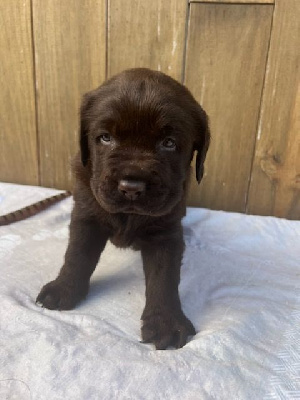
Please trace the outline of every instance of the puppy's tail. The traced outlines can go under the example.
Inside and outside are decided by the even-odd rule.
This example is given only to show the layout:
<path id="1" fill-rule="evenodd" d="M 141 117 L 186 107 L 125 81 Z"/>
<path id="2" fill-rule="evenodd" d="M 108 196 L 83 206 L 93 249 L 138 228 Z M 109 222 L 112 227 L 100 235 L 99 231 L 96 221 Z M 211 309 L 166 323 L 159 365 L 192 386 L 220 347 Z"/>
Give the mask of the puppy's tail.
<path id="1" fill-rule="evenodd" d="M 70 191 L 66 191 L 59 194 L 49 197 L 45 199 L 32 204 L 26 207 L 22 208 L 10 213 L 0 216 L 0 226 L 3 226 L 18 222 L 33 216 L 48 208 L 62 200 L 72 195 Z"/>

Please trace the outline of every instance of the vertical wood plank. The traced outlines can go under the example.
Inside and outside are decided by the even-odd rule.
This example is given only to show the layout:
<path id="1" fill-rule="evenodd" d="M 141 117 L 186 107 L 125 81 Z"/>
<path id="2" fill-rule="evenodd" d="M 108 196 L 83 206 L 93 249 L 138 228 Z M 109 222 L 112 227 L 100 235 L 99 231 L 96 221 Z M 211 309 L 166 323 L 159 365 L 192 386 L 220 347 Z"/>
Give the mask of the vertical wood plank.
<path id="1" fill-rule="evenodd" d="M 249 193 L 248 212 L 263 215 L 272 215 L 294 219 L 300 219 L 300 50 L 300 2 L 296 0 L 276 0 L 272 33 L 265 85 L 259 124 L 253 169 Z"/>
<path id="2" fill-rule="evenodd" d="M 46 186 L 61 188 L 70 188 L 72 180 L 70 172 L 70 161 L 78 149 L 78 111 L 82 94 L 100 85 L 105 78 L 105 51 L 106 37 L 105 2 L 101 0 L 33 0 L 33 17 L 35 49 L 38 125 L 40 149 L 41 183 Z"/>
<path id="3" fill-rule="evenodd" d="M 244 4 L 274 4 L 275 2 L 275 0 L 189 0 L 190 3 L 225 3 Z"/>
<path id="4" fill-rule="evenodd" d="M 1 28 L 0 43 L 0 84 L 1 88 L 0 97 L 0 177 L 1 181 L 29 184 L 38 184 L 38 173 L 35 107 L 33 73 L 33 60 L 31 26 L 31 13 L 30 0 L 0 0 L 0 24 Z"/>
<path id="5" fill-rule="evenodd" d="M 111 76 L 127 68 L 140 67 L 147 67 L 164 72 L 176 79 L 180 81 L 182 77 L 182 66 L 184 47 L 185 30 L 187 3 L 181 0 L 172 0 L 168 1 L 158 0 L 133 0 L 129 1 L 117 0 L 109 0 L 109 25 L 108 48 L 108 75 Z"/>
<path id="6" fill-rule="evenodd" d="M 211 124 L 212 140 L 206 163 L 206 171 L 200 189 L 192 179 L 191 195 L 189 201 L 191 205 L 231 211 L 245 212 L 246 196 L 249 183 L 252 159 L 262 91 L 270 34 L 273 6 L 267 5 L 200 4 L 191 4 L 186 69 L 186 84 L 209 115 Z"/>

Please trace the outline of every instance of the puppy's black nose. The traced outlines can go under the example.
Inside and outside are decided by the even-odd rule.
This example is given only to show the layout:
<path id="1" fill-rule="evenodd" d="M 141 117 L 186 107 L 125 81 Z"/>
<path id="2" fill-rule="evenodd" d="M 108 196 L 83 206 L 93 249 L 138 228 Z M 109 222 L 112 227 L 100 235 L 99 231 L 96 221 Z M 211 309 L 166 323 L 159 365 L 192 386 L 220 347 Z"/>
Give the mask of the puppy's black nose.
<path id="1" fill-rule="evenodd" d="M 129 180 L 121 179 L 123 180 L 120 180 L 118 185 L 118 189 L 124 196 L 130 200 L 134 201 L 135 200 L 142 195 L 145 191 L 145 182 L 141 181 Z"/>

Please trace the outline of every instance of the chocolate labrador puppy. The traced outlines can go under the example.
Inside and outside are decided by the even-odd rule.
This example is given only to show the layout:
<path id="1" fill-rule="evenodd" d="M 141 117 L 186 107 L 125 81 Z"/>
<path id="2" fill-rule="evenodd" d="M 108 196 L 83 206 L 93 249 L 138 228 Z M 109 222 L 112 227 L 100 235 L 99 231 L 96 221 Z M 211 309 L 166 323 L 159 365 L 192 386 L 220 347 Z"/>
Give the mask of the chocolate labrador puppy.
<path id="1" fill-rule="evenodd" d="M 81 105 L 80 128 L 80 153 L 75 160 L 73 167 L 76 179 L 74 194 L 75 203 L 71 218 L 69 243 L 65 257 L 65 262 L 57 278 L 43 287 L 36 301 L 48 309 L 69 310 L 88 294 L 89 281 L 108 239 L 118 247 L 131 247 L 141 251 L 146 284 L 146 303 L 142 316 L 142 338 L 144 342 L 153 343 L 157 349 L 165 349 L 169 346 L 177 348 L 184 346 L 189 335 L 195 335 L 195 329 L 182 311 L 178 290 L 181 263 L 184 247 L 181 219 L 185 215 L 190 166 L 194 151 L 197 151 L 196 166 L 196 177 L 199 183 L 203 175 L 203 165 L 209 144 L 210 136 L 206 114 L 185 87 L 163 73 L 141 68 L 125 71 L 107 81 L 97 89 L 86 94 Z"/>

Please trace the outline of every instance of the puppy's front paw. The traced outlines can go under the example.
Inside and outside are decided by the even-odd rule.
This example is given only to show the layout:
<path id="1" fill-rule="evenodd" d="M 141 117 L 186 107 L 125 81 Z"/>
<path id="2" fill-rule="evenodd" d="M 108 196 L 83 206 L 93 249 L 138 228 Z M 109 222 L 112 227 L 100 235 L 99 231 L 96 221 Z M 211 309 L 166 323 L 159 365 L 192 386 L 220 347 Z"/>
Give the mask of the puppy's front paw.
<path id="1" fill-rule="evenodd" d="M 143 321 L 142 332 L 142 338 L 144 343 L 154 343 L 157 350 L 163 350 L 170 346 L 177 348 L 177 349 L 182 347 L 187 343 L 188 336 L 196 334 L 195 328 L 180 310 L 176 313 L 169 311 L 154 311 L 142 316 Z"/>
<path id="2" fill-rule="evenodd" d="M 88 287 L 79 287 L 77 284 L 76 286 L 66 282 L 57 279 L 50 282 L 43 287 L 36 300 L 36 303 L 41 304 L 42 306 L 51 310 L 69 310 L 75 307 L 75 306 L 81 299 L 85 297 L 88 291 Z"/>

